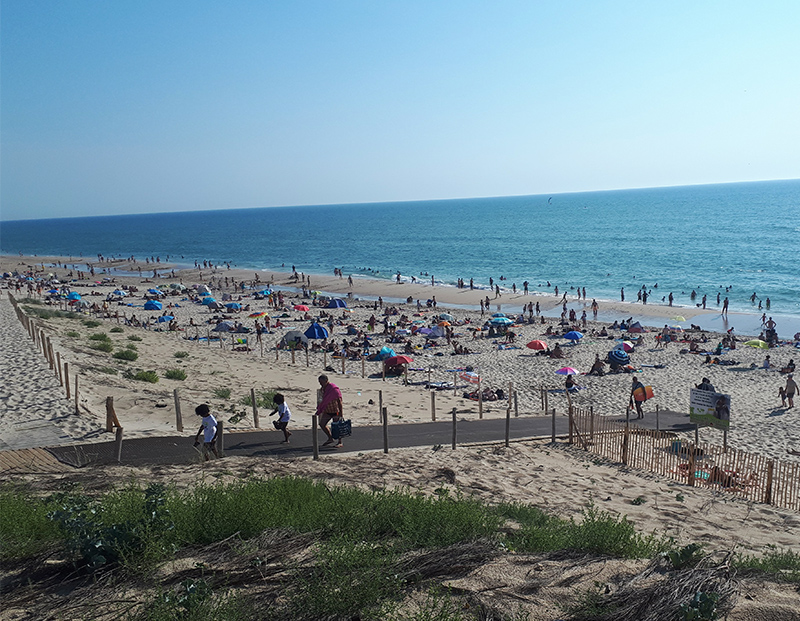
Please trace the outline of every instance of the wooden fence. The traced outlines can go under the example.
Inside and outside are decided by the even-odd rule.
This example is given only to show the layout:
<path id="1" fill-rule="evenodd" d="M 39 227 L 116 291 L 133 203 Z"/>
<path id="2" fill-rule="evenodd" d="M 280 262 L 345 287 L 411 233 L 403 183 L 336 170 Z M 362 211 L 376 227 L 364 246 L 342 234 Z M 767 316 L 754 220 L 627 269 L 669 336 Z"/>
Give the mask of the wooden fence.
<path id="1" fill-rule="evenodd" d="M 569 443 L 576 443 L 587 451 L 631 467 L 655 473 L 695 487 L 704 487 L 728 493 L 750 500 L 800 511 L 800 464 L 788 463 L 739 450 L 705 443 L 696 443 L 676 438 L 674 433 L 645 429 L 629 423 L 617 422 L 573 406 L 570 412 Z"/>

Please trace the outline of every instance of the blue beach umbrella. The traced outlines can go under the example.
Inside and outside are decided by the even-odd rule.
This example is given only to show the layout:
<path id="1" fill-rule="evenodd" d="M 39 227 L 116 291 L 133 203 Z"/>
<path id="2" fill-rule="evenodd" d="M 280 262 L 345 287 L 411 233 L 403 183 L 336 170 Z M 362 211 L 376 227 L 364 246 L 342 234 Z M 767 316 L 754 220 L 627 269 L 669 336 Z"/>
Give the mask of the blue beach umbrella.
<path id="1" fill-rule="evenodd" d="M 376 357 L 379 360 L 385 360 L 392 357 L 396 355 L 395 351 L 391 348 L 385 345 L 378 353 Z"/>
<path id="2" fill-rule="evenodd" d="M 210 297 L 204 297 L 201 303 L 203 305 L 207 306 L 217 301 L 214 298 L 209 296 Z"/>
<path id="3" fill-rule="evenodd" d="M 76 292 L 72 292 L 68 294 L 67 299 L 72 300 L 79 300 L 81 299 L 81 295 Z"/>
<path id="4" fill-rule="evenodd" d="M 117 289 L 113 291 L 113 295 L 120 296 L 120 297 L 124 297 L 128 294 L 124 291 L 119 289 Z"/>
<path id="5" fill-rule="evenodd" d="M 159 323 L 166 322 L 170 321 L 174 319 L 174 316 L 168 315 L 164 315 L 166 316 L 159 316 L 157 320 Z"/>
<path id="6" fill-rule="evenodd" d="M 226 304 L 225 303 L 225 307 L 230 310 L 241 310 L 241 304 L 234 302 Z"/>
<path id="7" fill-rule="evenodd" d="M 148 288 L 148 293 L 156 295 L 163 295 L 163 293 L 161 290 L 153 288 L 149 289 Z"/>
<path id="8" fill-rule="evenodd" d="M 622 366 L 628 364 L 630 360 L 630 356 L 622 349 L 614 349 L 608 353 L 608 361 L 612 364 Z"/>
<path id="9" fill-rule="evenodd" d="M 55 289 L 52 289 L 48 290 L 48 293 L 53 294 L 58 294 L 59 292 L 59 290 Z"/>
<path id="10" fill-rule="evenodd" d="M 268 296 L 272 294 L 272 291 L 268 289 L 261 290 L 263 291 L 257 292 L 261 295 Z"/>
<path id="11" fill-rule="evenodd" d="M 162 310 L 163 307 L 161 302 L 154 300 L 148 300 L 144 305 L 144 310 Z"/>
<path id="12" fill-rule="evenodd" d="M 328 330 L 323 326 L 318 323 L 314 322 L 310 326 L 303 334 L 309 339 L 324 339 L 328 337 Z"/>
<path id="13" fill-rule="evenodd" d="M 506 317 L 506 314 L 500 312 L 492 314 L 492 317 Z"/>
<path id="14" fill-rule="evenodd" d="M 493 317 L 490 321 L 491 324 L 495 326 L 503 326 L 510 325 L 514 323 L 514 321 L 508 318 L 503 316 L 504 317 Z"/>
<path id="15" fill-rule="evenodd" d="M 570 331 L 564 335 L 564 338 L 570 340 L 577 341 L 581 339 L 584 335 L 581 333 L 577 331 Z"/>

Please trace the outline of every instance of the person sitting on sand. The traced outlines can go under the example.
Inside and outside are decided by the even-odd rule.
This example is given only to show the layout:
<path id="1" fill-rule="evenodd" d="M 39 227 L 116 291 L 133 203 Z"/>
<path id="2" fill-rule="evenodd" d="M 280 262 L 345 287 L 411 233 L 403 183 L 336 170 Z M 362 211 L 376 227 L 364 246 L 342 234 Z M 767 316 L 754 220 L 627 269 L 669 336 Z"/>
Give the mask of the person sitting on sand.
<path id="1" fill-rule="evenodd" d="M 762 368 L 766 370 L 770 369 L 771 367 L 770 355 L 766 355 L 765 359 L 762 365 Z"/>
<path id="2" fill-rule="evenodd" d="M 589 372 L 589 375 L 601 376 L 605 375 L 604 369 L 605 363 L 600 359 L 599 354 L 596 354 L 595 360 Z"/>
<path id="3" fill-rule="evenodd" d="M 572 375 L 568 374 L 565 381 L 565 387 L 566 391 L 571 392 L 577 392 L 579 386 L 575 382 Z"/>
<path id="4" fill-rule="evenodd" d="M 790 359 L 786 366 L 781 369 L 779 373 L 794 373 L 795 369 L 795 364 L 793 360 L 794 359 Z"/>
<path id="5" fill-rule="evenodd" d="M 560 344 L 557 343 L 552 350 L 551 350 L 549 355 L 551 358 L 558 359 L 564 358 L 565 356 L 562 349 L 561 350 Z"/>

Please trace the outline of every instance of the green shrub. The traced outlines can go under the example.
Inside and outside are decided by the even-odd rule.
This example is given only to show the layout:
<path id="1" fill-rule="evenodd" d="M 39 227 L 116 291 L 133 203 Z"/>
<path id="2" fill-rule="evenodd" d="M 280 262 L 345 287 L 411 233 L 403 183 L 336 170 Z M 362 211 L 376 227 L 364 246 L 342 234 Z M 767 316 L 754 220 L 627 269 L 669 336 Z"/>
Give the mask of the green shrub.
<path id="1" fill-rule="evenodd" d="M 173 354 L 175 358 L 181 359 L 189 356 L 189 352 L 185 351 L 178 351 Z"/>
<path id="2" fill-rule="evenodd" d="M 75 338 L 80 337 L 80 333 L 76 331 L 68 331 L 67 333 L 66 331 L 66 336 L 73 338 Z"/>
<path id="3" fill-rule="evenodd" d="M 81 322 L 88 328 L 93 328 L 97 327 L 101 325 L 101 322 L 94 320 L 88 319 Z"/>
<path id="4" fill-rule="evenodd" d="M 143 339 L 137 335 L 130 335 L 126 338 L 131 341 L 142 341 Z"/>
<path id="5" fill-rule="evenodd" d="M 89 336 L 89 339 L 95 341 L 103 341 L 110 342 L 111 340 L 109 336 L 107 334 L 103 333 L 96 333 Z"/>
<path id="6" fill-rule="evenodd" d="M 767 553 L 760 557 L 749 555 L 738 555 L 734 560 L 733 565 L 743 570 L 752 570 L 760 573 L 764 573 L 791 582 L 800 582 L 800 553 L 787 550 L 770 549 Z"/>
<path id="7" fill-rule="evenodd" d="M 90 345 L 91 349 L 110 353 L 113 351 L 113 344 L 108 341 L 99 341 Z"/>
<path id="8" fill-rule="evenodd" d="M 215 397 L 221 399 L 226 400 L 231 397 L 231 389 L 226 387 L 214 389 L 213 393 Z"/>
<path id="9" fill-rule="evenodd" d="M 110 329 L 111 334 L 112 333 L 123 333 L 124 331 L 125 330 L 121 327 L 117 326 Z"/>
<path id="10" fill-rule="evenodd" d="M 118 371 L 116 368 L 110 367 L 99 367 L 95 369 L 101 373 L 112 375 L 118 375 Z"/>
<path id="11" fill-rule="evenodd" d="M 186 372 L 181 369 L 168 369 L 164 374 L 165 379 L 178 380 L 186 380 L 187 376 Z"/>
<path id="12" fill-rule="evenodd" d="M 37 317 L 41 319 L 64 318 L 72 319 L 80 316 L 78 314 L 72 311 L 64 311 L 42 307 L 37 307 L 23 306 L 23 309 L 27 315 Z"/>
<path id="13" fill-rule="evenodd" d="M 129 343 L 125 345 L 125 349 L 134 351 L 138 351 L 138 347 L 137 346 L 135 343 Z"/>
<path id="14" fill-rule="evenodd" d="M 113 354 L 113 358 L 120 360 L 130 361 L 134 361 L 138 359 L 138 352 L 128 349 L 118 351 Z"/>
<path id="15" fill-rule="evenodd" d="M 159 379 L 158 374 L 154 371 L 139 371 L 134 374 L 132 379 L 151 383 L 158 383 Z"/>
<path id="16" fill-rule="evenodd" d="M 257 406 L 261 408 L 272 408 L 274 395 L 278 392 L 274 390 L 260 390 L 256 392 L 256 398 Z M 252 408 L 252 401 L 251 396 L 249 393 L 240 399 L 239 403 Z"/>

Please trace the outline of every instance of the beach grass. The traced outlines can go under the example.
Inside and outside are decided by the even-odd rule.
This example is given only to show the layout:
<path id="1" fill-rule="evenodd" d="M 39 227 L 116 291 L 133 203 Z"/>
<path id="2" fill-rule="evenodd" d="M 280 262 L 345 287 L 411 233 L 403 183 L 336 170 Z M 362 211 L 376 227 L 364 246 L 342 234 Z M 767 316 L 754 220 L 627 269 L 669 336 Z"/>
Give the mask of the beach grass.
<path id="1" fill-rule="evenodd" d="M 165 379 L 178 380 L 182 381 L 186 379 L 187 375 L 184 370 L 180 369 L 172 368 L 174 369 L 167 369 L 164 374 Z"/>
<path id="2" fill-rule="evenodd" d="M 128 338 L 128 340 L 138 342 L 143 340 L 142 338 L 137 335 L 130 335 L 126 338 Z"/>
<path id="3" fill-rule="evenodd" d="M 260 390 L 256 392 L 256 405 L 261 408 L 274 408 L 274 403 L 273 398 L 278 391 L 276 390 Z M 250 394 L 247 394 L 240 399 L 239 404 L 252 407 L 252 399 Z"/>
<path id="4" fill-rule="evenodd" d="M 189 352 L 185 351 L 175 351 L 173 355 L 175 358 L 180 359 L 186 358 L 189 356 Z"/>
<path id="5" fill-rule="evenodd" d="M 112 343 L 109 341 L 99 341 L 91 344 L 90 347 L 91 349 L 108 353 L 112 352 L 114 348 Z"/>
<path id="6" fill-rule="evenodd" d="M 113 354 L 113 358 L 120 360 L 131 361 L 136 361 L 138 358 L 138 353 L 131 349 L 124 349 L 118 351 Z"/>
<path id="7" fill-rule="evenodd" d="M 216 398 L 224 400 L 230 399 L 232 392 L 230 388 L 226 387 L 221 387 L 223 388 L 218 388 L 213 390 L 213 394 Z"/>

